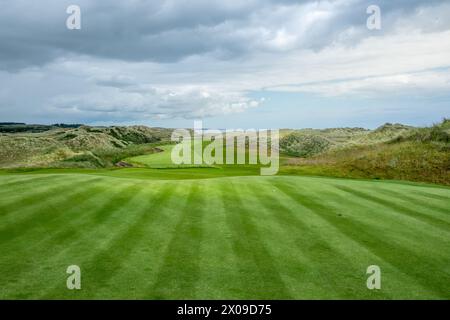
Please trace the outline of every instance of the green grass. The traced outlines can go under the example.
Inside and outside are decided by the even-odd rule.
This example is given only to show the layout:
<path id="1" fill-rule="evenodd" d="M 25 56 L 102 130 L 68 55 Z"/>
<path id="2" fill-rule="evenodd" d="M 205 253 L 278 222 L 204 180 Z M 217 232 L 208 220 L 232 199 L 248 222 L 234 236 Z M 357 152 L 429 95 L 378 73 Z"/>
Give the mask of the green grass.
<path id="1" fill-rule="evenodd" d="M 399 136 L 392 143 L 374 144 L 337 150 L 308 160 L 283 156 L 279 176 L 261 177 L 259 165 L 178 166 L 173 164 L 169 155 L 174 145 L 164 145 L 160 142 L 76 153 L 65 145 L 69 140 L 74 145 L 101 145 L 110 143 L 111 137 L 100 129 L 76 129 L 79 139 L 12 137 L 2 136 L 1 162 L 11 168 L 0 171 L 0 299 L 303 299 L 450 299 L 450 187 L 410 182 L 342 179 L 310 176 L 317 175 L 363 178 L 412 180 L 448 184 L 448 127 L 418 130 L 414 135 Z M 346 129 L 321 132 L 335 144 L 352 139 L 380 141 L 397 132 L 392 124 L 372 133 L 362 130 Z M 82 269 L 82 291 L 66 290 L 66 268 L 74 263 Z M 366 289 L 366 270 L 369 265 L 379 265 L 382 272 L 382 289 L 373 291 Z M 91 168 L 19 168 L 22 164 L 45 165 L 56 162 Z M 141 140 L 140 131 L 123 132 L 119 130 L 113 134 Z M 138 167 L 132 168 L 112 168 L 122 158 Z M 164 150 L 155 154 L 155 147 Z"/>
<path id="2" fill-rule="evenodd" d="M 450 276 L 450 189 L 445 187 L 389 182 L 289 176 L 262 177 L 244 167 L 228 168 L 81 170 L 40 170 L 18 173 L 3 171 L 0 175 L 0 299 L 84 298 L 201 299 L 243 298 L 248 299 L 401 299 L 450 299 L 448 280 Z M 66 267 L 73 264 L 80 265 L 82 272 L 82 291 L 66 290 Z M 382 290 L 372 292 L 366 288 L 366 268 L 373 264 L 380 265 L 382 272 Z"/>
<path id="3" fill-rule="evenodd" d="M 382 144 L 370 146 L 362 146 L 349 149 L 337 150 L 308 159 L 291 158 L 283 160 L 285 165 L 280 168 L 280 172 L 284 174 L 308 174 L 341 177 L 378 179 L 391 179 L 433 183 L 445 185 L 450 185 L 450 158 L 449 145 L 434 144 L 429 142 L 419 143 L 406 141 L 393 144 Z"/>
<path id="4" fill-rule="evenodd" d="M 134 157 L 126 158 L 125 161 L 136 165 L 141 165 L 150 167 L 155 166 L 153 167 L 158 167 L 170 165 L 171 161 L 171 152 L 174 146 L 175 145 L 165 145 L 158 148 L 163 151 L 157 153 L 149 155 L 139 155 Z"/>
<path id="5" fill-rule="evenodd" d="M 195 179 L 221 177 L 238 176 L 259 175 L 260 171 L 261 165 L 229 165 L 225 164 L 219 165 L 212 165 L 202 164 L 198 165 L 192 164 L 175 164 L 172 162 L 171 155 L 174 145 L 162 145 L 157 147 L 162 151 L 154 153 L 147 154 L 126 158 L 125 161 L 138 167 L 132 169 L 122 170 L 116 173 L 121 176 L 136 177 L 156 178 L 161 179 Z M 224 145 L 223 152 L 223 162 L 226 163 L 226 154 L 227 150 Z M 191 149 L 191 159 L 194 159 L 194 149 L 192 144 Z M 248 162 L 248 149 L 245 155 Z M 237 150 L 235 150 L 235 159 L 237 159 Z M 142 168 L 146 168 L 151 170 L 142 170 Z"/>
<path id="6" fill-rule="evenodd" d="M 0 168 L 21 168 L 25 167 L 34 168 L 44 167 L 49 168 L 87 168 L 112 167 L 118 160 L 152 151 L 151 148 L 169 140 L 172 130 L 160 128 L 150 128 L 141 126 L 121 127 L 97 127 L 58 125 L 54 126 L 0 125 Z M 12 133 L 1 133 L 5 130 Z"/>
<path id="7" fill-rule="evenodd" d="M 17 169 L 0 171 L 0 299 L 108 299 L 241 299 L 450 299 L 447 280 L 450 276 L 450 188 L 442 186 L 390 181 L 357 180 L 293 176 L 286 168 L 282 168 L 281 176 L 259 177 L 259 166 L 176 167 L 171 164 L 170 153 L 172 146 L 161 146 L 162 152 L 126 158 L 141 168 L 107 169 Z M 82 272 L 82 291 L 66 290 L 66 267 L 73 264 L 80 265 Z M 382 269 L 382 290 L 372 292 L 366 288 L 366 268 L 374 263 Z"/>
<path id="8" fill-rule="evenodd" d="M 206 165 L 196 165 L 186 164 L 178 165 L 173 163 L 171 159 L 171 152 L 175 145 L 162 145 L 157 148 L 162 151 L 151 154 L 145 154 L 127 158 L 123 160 L 134 165 L 138 166 L 142 166 L 150 168 L 157 168 L 161 169 L 168 168 L 181 168 L 204 167 L 210 167 Z M 191 151 L 192 157 L 194 153 L 193 147 Z"/>
<path id="9" fill-rule="evenodd" d="M 283 155 L 280 170 L 281 175 L 315 175 L 352 178 L 404 180 L 450 185 L 450 119 L 444 120 L 430 127 L 417 128 L 403 125 L 386 123 L 375 130 L 359 128 L 299 129 L 281 129 L 280 151 Z M 139 126 L 125 127 L 94 127 L 61 125 L 48 127 L 49 131 L 33 133 L 35 127 L 18 124 L 3 125 L 16 132 L 15 125 L 28 130 L 24 132 L 0 134 L 0 168 L 17 170 L 25 168 L 47 168 L 112 169 L 117 166 L 128 166 L 118 162 L 124 160 L 138 167 L 166 170 L 155 172 L 146 171 L 145 175 L 151 178 L 171 179 L 179 177 L 187 180 L 194 173 L 185 169 L 195 167 L 214 167 L 222 170 L 202 170 L 201 177 L 228 176 L 254 174 L 258 174 L 254 167 L 230 168 L 220 165 L 174 165 L 170 160 L 170 152 L 174 145 L 168 145 L 172 130 Z M 141 176 L 142 171 L 124 171 L 129 176 Z M 159 146 L 166 151 L 153 156 L 147 155 L 156 152 Z M 167 169 L 182 168 L 180 172 L 166 171 Z M 203 142 L 204 148 L 209 143 Z M 244 155 L 248 158 L 247 150 Z"/>
<path id="10" fill-rule="evenodd" d="M 227 167 L 227 165 L 213 165 L 215 166 L 204 164 L 174 164 L 171 157 L 171 154 L 176 144 L 162 144 L 156 147 L 161 151 L 159 152 L 153 152 L 149 154 L 143 154 L 126 158 L 125 161 L 139 167 L 155 168 L 159 169 L 176 168 L 210 168 Z M 222 162 L 226 164 L 226 156 L 227 152 L 233 152 L 233 147 L 227 147 L 224 141 L 222 153 L 223 155 Z M 191 154 L 191 161 L 193 162 L 195 155 L 198 151 L 194 149 L 194 143 L 190 144 Z M 238 150 L 236 146 L 234 146 L 234 158 L 236 163 L 237 161 L 238 153 L 243 151 Z M 243 152 L 246 160 L 248 163 L 249 155 L 248 146 Z M 202 144 L 202 152 L 209 142 L 204 141 Z M 247 169 L 254 166 L 248 166 L 242 165 L 239 167 L 246 167 Z M 237 167 L 233 165 L 228 167 Z"/>

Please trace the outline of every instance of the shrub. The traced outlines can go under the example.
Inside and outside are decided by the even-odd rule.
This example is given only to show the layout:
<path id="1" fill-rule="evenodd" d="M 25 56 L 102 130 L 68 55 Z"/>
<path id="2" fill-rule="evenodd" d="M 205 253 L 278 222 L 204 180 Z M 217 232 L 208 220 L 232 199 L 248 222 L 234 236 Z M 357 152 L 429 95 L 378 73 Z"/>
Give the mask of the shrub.
<path id="1" fill-rule="evenodd" d="M 281 151 L 289 155 L 301 157 L 310 157 L 328 150 L 331 144 L 330 141 L 323 137 L 316 135 L 302 134 L 294 132 L 288 135 L 281 139 L 280 143 L 280 147 Z"/>
<path id="2" fill-rule="evenodd" d="M 112 167 L 118 162 L 126 158 L 144 154 L 152 153 L 155 152 L 155 147 L 161 144 L 159 143 L 152 143 L 154 144 L 149 144 L 129 145 L 123 148 L 103 149 L 93 150 L 93 154 L 100 159 L 104 167 Z"/>
<path id="3" fill-rule="evenodd" d="M 403 135 L 396 138 L 391 141 L 391 143 L 406 141 L 430 142 L 450 143 L 450 134 L 445 128 L 445 121 L 441 124 L 432 126 L 433 127 L 420 128 L 413 130 L 413 132 L 407 135 Z"/>
<path id="4" fill-rule="evenodd" d="M 69 158 L 64 159 L 64 161 L 76 162 L 80 162 L 89 161 L 92 157 L 92 155 L 91 154 L 81 153 L 83 154 L 78 154 L 73 156 Z"/>
<path id="5" fill-rule="evenodd" d="M 75 155 L 71 157 L 64 160 L 66 162 L 76 162 L 74 163 L 85 162 L 90 164 L 94 167 L 103 167 L 105 166 L 102 160 L 91 152 L 89 151 L 84 153 Z"/>

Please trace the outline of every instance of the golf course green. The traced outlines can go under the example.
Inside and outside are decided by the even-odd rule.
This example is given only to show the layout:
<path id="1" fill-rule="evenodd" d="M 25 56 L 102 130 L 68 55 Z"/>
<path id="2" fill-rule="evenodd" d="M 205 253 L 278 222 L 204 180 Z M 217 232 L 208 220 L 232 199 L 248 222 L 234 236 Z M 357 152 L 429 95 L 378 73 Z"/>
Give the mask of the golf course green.
<path id="1" fill-rule="evenodd" d="M 148 168 L 130 168 L 113 170 L 51 169 L 15 173 L 3 171 L 0 176 L 0 299 L 115 299 L 344 299 L 449 299 L 450 259 L 450 188 L 431 185 L 389 181 L 356 180 L 283 175 L 268 177 L 258 176 L 259 170 L 244 167 L 162 169 Z M 66 286 L 67 268 L 70 264 L 81 267 L 81 290 L 68 290 Z M 381 267 L 381 290 L 368 290 L 366 269 L 370 264 Z"/>

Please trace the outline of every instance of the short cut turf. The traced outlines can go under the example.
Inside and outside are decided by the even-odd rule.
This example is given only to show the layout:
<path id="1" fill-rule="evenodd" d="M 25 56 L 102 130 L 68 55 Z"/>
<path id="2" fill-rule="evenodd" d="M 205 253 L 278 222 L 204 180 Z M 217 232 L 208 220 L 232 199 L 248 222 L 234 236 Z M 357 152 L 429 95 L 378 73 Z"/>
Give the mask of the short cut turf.
<path id="1" fill-rule="evenodd" d="M 339 299 L 449 299 L 450 257 L 450 188 L 388 182 L 288 176 L 262 177 L 258 176 L 224 177 L 209 179 L 186 179 L 210 169 L 191 169 L 191 176 L 162 180 L 157 177 L 148 179 L 156 169 L 126 169 L 88 174 L 76 173 L 0 174 L 0 298 L 5 299 L 82 299 L 86 298 L 105 299 Z M 369 265 L 379 265 L 382 273 L 382 290 L 368 290 L 366 286 L 366 270 Z M 66 289 L 66 267 L 74 264 L 81 267 L 82 290 Z"/>

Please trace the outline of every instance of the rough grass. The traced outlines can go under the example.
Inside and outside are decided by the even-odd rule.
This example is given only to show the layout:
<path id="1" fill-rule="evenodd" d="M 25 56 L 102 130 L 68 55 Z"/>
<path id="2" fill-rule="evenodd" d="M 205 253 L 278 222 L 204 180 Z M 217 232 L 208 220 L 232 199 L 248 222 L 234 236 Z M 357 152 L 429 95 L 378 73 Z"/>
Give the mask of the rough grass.
<path id="1" fill-rule="evenodd" d="M 393 144 L 382 144 L 339 149 L 310 159 L 289 158 L 285 160 L 281 172 L 289 174 L 308 174 L 355 178 L 388 179 L 419 181 L 450 185 L 450 152 L 447 146 L 433 143 L 402 142 Z"/>
<path id="2" fill-rule="evenodd" d="M 202 171 L 215 169 L 183 169 L 191 172 L 191 179 L 160 180 L 156 175 L 152 181 L 148 176 L 162 171 L 155 169 L 91 170 L 91 174 L 79 174 L 72 170 L 59 170 L 59 174 L 30 173 L 0 174 L 0 299 L 56 299 L 110 298 L 171 299 L 302 299 L 450 299 L 447 280 L 450 275 L 450 188 L 406 184 L 305 177 L 234 177 L 202 179 Z M 82 272 L 82 291 L 66 290 L 66 267 L 73 264 L 80 265 Z M 366 268 L 373 264 L 380 265 L 382 272 L 382 290 L 372 292 L 366 288 Z"/>
<path id="3" fill-rule="evenodd" d="M 450 120 L 444 119 L 441 123 L 425 128 L 415 128 L 397 124 L 386 124 L 375 130 L 354 139 L 349 139 L 344 143 L 335 143 L 329 151 L 307 158 L 284 158 L 281 174 L 303 174 L 353 178 L 388 179 L 419 181 L 450 185 Z"/>
<path id="4" fill-rule="evenodd" d="M 281 149 L 284 158 L 280 170 L 281 174 L 300 174 L 379 179 L 396 179 L 429 182 L 450 185 L 450 121 L 445 119 L 440 123 L 428 128 L 415 128 L 398 124 L 386 124 L 373 131 L 357 128 L 341 128 L 318 130 L 310 129 L 296 130 L 282 129 Z M 157 152 L 156 147 L 167 142 L 171 130 L 167 129 L 140 127 L 82 127 L 76 128 L 61 128 L 42 133 L 28 133 L 0 135 L 0 167 L 9 168 L 33 167 L 38 168 L 110 168 L 123 159 L 137 166 L 166 169 L 181 167 L 192 167 L 192 165 L 174 165 L 170 160 L 170 146 L 166 146 L 167 151 L 150 158 L 146 155 Z M 155 140 L 159 142 L 147 144 L 142 142 Z M 304 141 L 305 136 L 311 138 Z M 292 155 L 306 158 L 297 158 Z"/>
<path id="5" fill-rule="evenodd" d="M 280 140 L 280 149 L 284 151 L 288 155 L 300 157 L 310 157 L 324 152 L 330 148 L 331 142 L 327 139 L 319 135 L 313 135 L 297 133 L 293 133 L 288 135 Z"/>
<path id="6" fill-rule="evenodd" d="M 92 127 L 82 126 L 74 128 L 61 127 L 61 128 L 47 126 L 49 130 L 42 132 L 21 132 L 13 134 L 0 134 L 0 167 L 5 168 L 32 167 L 76 167 L 87 168 L 110 167 L 123 158 L 151 152 L 148 145 L 155 144 L 165 141 L 170 137 L 171 129 L 151 128 L 138 126 L 128 127 Z M 24 128 L 35 128 L 25 124 Z"/>

